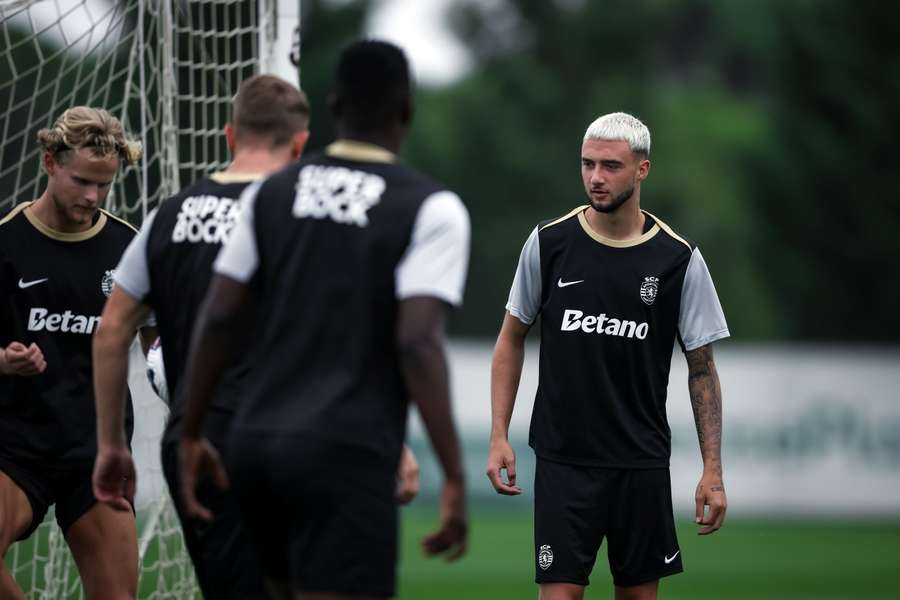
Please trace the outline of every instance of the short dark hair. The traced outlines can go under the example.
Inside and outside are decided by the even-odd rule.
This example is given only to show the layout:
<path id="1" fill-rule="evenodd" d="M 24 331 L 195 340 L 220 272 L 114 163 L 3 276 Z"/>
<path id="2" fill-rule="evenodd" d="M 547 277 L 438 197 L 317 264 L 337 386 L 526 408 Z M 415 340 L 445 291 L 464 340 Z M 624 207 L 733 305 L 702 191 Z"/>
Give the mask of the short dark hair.
<path id="1" fill-rule="evenodd" d="M 287 82 L 272 75 L 262 74 L 253 76 L 241 82 L 233 102 L 233 115 L 232 122 L 237 140 L 248 137 L 267 140 L 275 147 L 287 144 L 296 133 L 308 128 L 310 109 L 309 103 L 304 92 Z"/>
<path id="2" fill-rule="evenodd" d="M 408 109 L 411 93 L 411 80 L 408 63 L 405 54 L 399 47 L 387 42 L 375 40 L 364 40 L 352 44 L 343 50 L 340 56 L 336 77 L 334 110 L 336 118 L 343 120 L 348 126 L 357 131 L 369 131 L 390 125 L 397 120 L 402 120 L 404 111 Z"/>

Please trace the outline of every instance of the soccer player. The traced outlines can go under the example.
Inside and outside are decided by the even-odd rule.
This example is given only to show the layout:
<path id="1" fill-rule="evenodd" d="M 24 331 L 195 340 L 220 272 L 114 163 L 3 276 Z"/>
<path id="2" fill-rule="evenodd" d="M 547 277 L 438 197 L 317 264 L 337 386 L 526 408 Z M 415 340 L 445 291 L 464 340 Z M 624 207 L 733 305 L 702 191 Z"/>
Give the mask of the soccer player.
<path id="1" fill-rule="evenodd" d="M 156 316 L 163 353 L 165 384 L 171 392 L 171 411 L 162 442 L 162 465 L 202 592 L 206 598 L 259 598 L 265 594 L 261 573 L 242 526 L 240 510 L 234 497 L 207 481 L 200 485 L 200 498 L 215 508 L 216 518 L 209 524 L 188 517 L 181 502 L 177 464 L 178 442 L 185 407 L 178 392 L 182 379 L 192 327 L 212 274 L 212 263 L 233 228 L 238 211 L 240 194 L 250 185 L 299 158 L 308 137 L 309 106 L 304 92 L 273 75 L 257 75 L 242 82 L 234 101 L 232 121 L 224 126 L 225 136 L 234 159 L 225 170 L 193 183 L 150 213 L 116 270 L 116 286 L 106 305 L 94 345 L 95 381 L 98 421 L 98 453 L 94 476 L 95 493 L 102 502 L 121 503 L 121 478 L 134 481 L 134 463 L 124 437 L 121 390 L 127 379 L 129 332 L 152 310 Z M 226 373 L 214 399 L 203 434 L 222 453 L 236 406 L 241 400 L 241 388 L 253 374 L 248 367 L 249 354 L 242 353 Z"/>
<path id="2" fill-rule="evenodd" d="M 100 208 L 123 161 L 135 162 L 140 156 L 140 145 L 127 139 L 120 122 L 104 110 L 79 105 L 64 112 L 51 128 L 39 131 L 43 166 L 48 176 L 47 188 L 37 200 L 19 204 L 0 221 L 0 455 L 0 555 L 4 555 L 13 541 L 27 539 L 42 521 L 50 506 L 55 504 L 57 521 L 74 556 L 87 599 L 135 598 L 138 574 L 138 557 L 134 514 L 130 504 L 121 512 L 97 501 L 91 489 L 91 468 L 96 450 L 95 417 L 90 338 L 97 328 L 103 305 L 113 288 L 114 269 L 136 230 Z M 0 598 L 25 598 L 7 569 L 0 563 Z M 127 440 L 132 432 L 131 401 L 127 402 Z M 149 345 L 156 332 L 151 330 L 144 341 Z M 128 333 L 129 344 L 135 337 L 134 327 Z M 118 390 L 125 400 L 128 388 Z"/>
<path id="3" fill-rule="evenodd" d="M 468 257 L 469 219 L 458 196 L 398 161 L 396 155 L 412 118 L 411 82 L 406 58 L 396 46 L 374 40 L 349 45 L 340 55 L 331 107 L 339 139 L 320 154 L 290 166 L 248 190 L 236 228 L 214 264 L 215 273 L 194 333 L 185 385 L 190 397 L 182 435 L 182 483 L 189 512 L 209 514 L 192 493 L 199 470 L 210 469 L 225 479 L 217 454 L 201 437 L 201 420 L 236 338 L 236 330 L 252 293 L 257 299 L 255 337 L 246 348 L 255 377 L 244 388 L 228 450 L 229 470 L 271 592 L 279 598 L 384 598 L 394 594 L 397 550 L 397 510 L 394 498 L 394 473 L 404 437 L 408 400 L 417 404 L 444 471 L 440 530 L 422 541 L 426 552 L 458 557 L 465 549 L 467 522 L 460 450 L 451 414 L 443 336 L 446 306 L 461 303 Z"/>
<path id="4" fill-rule="evenodd" d="M 675 532 L 668 467 L 671 443 L 665 405 L 672 351 L 676 339 L 686 354 L 689 370 L 689 386 L 705 470 L 696 491 L 696 518 L 701 534 L 714 533 L 723 523 L 726 507 L 720 451 L 721 425 L 721 393 L 710 344 L 729 335 L 726 322 L 700 249 L 640 207 L 641 182 L 649 175 L 650 132 L 638 119 L 622 112 L 600 116 L 587 129 L 581 149 L 582 180 L 590 202 L 559 218 L 541 223 L 529 235 L 521 254 L 492 362 L 492 429 L 487 474 L 498 493 L 518 495 L 514 452 L 508 441 L 508 430 L 523 362 L 525 337 L 537 317 L 541 316 L 540 374 L 528 441 L 537 455 L 535 482 L 535 525 L 536 577 L 542 600 L 581 599 L 600 544 L 606 536 L 616 599 L 655 599 L 660 577 L 682 572 L 682 559 Z"/>

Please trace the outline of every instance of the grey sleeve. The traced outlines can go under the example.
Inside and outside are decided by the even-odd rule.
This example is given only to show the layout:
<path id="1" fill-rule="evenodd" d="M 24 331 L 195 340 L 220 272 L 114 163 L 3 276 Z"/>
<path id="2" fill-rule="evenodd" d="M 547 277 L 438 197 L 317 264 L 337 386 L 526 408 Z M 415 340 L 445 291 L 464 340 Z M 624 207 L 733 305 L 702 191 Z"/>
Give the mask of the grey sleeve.
<path id="1" fill-rule="evenodd" d="M 526 325 L 532 324 L 540 309 L 542 290 L 541 267 L 538 228 L 536 226 L 526 241 L 522 249 L 506 307 L 507 311 Z"/>
<path id="2" fill-rule="evenodd" d="M 133 298 L 139 301 L 143 302 L 150 290 L 149 270 L 147 260 L 147 243 L 150 229 L 157 213 L 155 208 L 145 219 L 140 230 L 131 242 L 123 254 L 114 274 L 115 285 L 119 286 Z"/>
<path id="3" fill-rule="evenodd" d="M 678 329 L 686 351 L 690 351 L 730 335 L 723 311 L 718 298 L 712 279 L 699 249 L 695 247 L 690 260 L 682 289 Z"/>
<path id="4" fill-rule="evenodd" d="M 458 196 L 449 190 L 430 195 L 420 207 L 414 224 L 410 244 L 395 271 L 395 296 L 400 300 L 416 296 L 425 296 L 437 298 L 455 306 L 461 305 L 464 291 L 469 255 L 470 223 L 467 210 Z"/>
<path id="5" fill-rule="evenodd" d="M 221 274 L 242 283 L 247 283 L 257 271 L 259 264 L 259 255 L 254 220 L 254 210 L 257 194 L 262 182 L 257 182 L 245 189 L 240 198 L 241 212 L 229 237 L 216 259 L 213 266 L 214 272 Z"/>

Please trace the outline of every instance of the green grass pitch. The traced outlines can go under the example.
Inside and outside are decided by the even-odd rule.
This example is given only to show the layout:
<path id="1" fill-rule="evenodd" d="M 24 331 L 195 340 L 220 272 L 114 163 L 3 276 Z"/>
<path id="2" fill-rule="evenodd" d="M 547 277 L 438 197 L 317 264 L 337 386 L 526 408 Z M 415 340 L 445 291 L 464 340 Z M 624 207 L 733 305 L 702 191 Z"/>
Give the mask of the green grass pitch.
<path id="1" fill-rule="evenodd" d="M 680 523 L 678 532 L 685 566 L 684 574 L 662 580 L 659 598 L 672 600 L 845 599 L 858 600 L 900 598 L 900 522 L 854 522 L 745 520 L 731 519 L 719 533 L 702 538 L 697 536 L 692 522 Z M 457 563 L 447 564 L 441 559 L 424 558 L 419 548 L 419 539 L 437 525 L 436 515 L 422 508 L 409 508 L 402 511 L 402 545 L 398 587 L 399 600 L 491 600 L 537 598 L 537 588 L 533 582 L 533 551 L 531 513 L 521 511 L 476 510 L 472 516 L 469 553 Z M 611 582 L 603 546 L 593 573 L 586 598 L 611 598 Z M 141 598 L 153 591 L 142 584 Z M 423 505 L 429 501 L 422 499 L 416 503 Z"/>
<path id="2" fill-rule="evenodd" d="M 755 521 L 731 519 L 718 533 L 700 538 L 692 522 L 680 523 L 678 533 L 686 572 L 662 580 L 659 597 L 670 600 L 848 599 L 854 600 L 900 598 L 900 522 L 869 522 Z M 527 513 L 480 512 L 473 516 L 469 554 L 456 564 L 446 564 L 438 559 L 425 559 L 418 548 L 418 539 L 437 525 L 435 515 L 409 509 L 404 513 L 402 537 L 403 545 L 398 596 L 401 600 L 498 599 L 538 598 L 535 583 L 531 516 Z M 612 598 L 612 586 L 604 545 L 601 549 L 585 598 Z"/>

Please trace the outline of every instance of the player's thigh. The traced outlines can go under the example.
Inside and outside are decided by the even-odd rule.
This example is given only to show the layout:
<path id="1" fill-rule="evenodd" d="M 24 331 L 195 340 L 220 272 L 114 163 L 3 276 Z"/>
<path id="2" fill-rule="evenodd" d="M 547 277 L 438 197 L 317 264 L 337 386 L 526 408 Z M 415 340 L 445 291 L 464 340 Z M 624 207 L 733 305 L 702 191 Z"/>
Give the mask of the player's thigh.
<path id="1" fill-rule="evenodd" d="M 294 591 L 336 595 L 348 594 L 365 597 L 388 597 L 394 595 L 398 552 L 397 509 L 392 464 L 367 470 L 346 466 L 341 469 L 342 475 L 312 491 L 318 500 L 304 503 L 304 509 L 292 521 L 290 555 L 291 579 Z"/>
<path id="2" fill-rule="evenodd" d="M 213 522 L 208 522 L 188 517 L 184 512 L 181 497 L 180 476 L 178 470 L 178 442 L 168 441 L 162 444 L 161 456 L 163 469 L 188 548 L 201 589 L 205 597 L 226 600 L 230 598 L 245 600 L 257 599 L 266 597 L 261 570 L 259 568 L 255 550 L 248 537 L 242 511 L 232 490 L 221 490 L 209 479 L 202 480 L 196 491 L 198 501 L 213 512 Z"/>
<path id="3" fill-rule="evenodd" d="M 279 590 L 290 590 L 287 556 L 290 537 L 287 526 L 287 517 L 296 504 L 291 495 L 302 482 L 298 479 L 285 489 L 280 489 L 272 484 L 271 472 L 303 458 L 299 456 L 292 456 L 287 460 L 272 453 L 265 437 L 252 434 L 233 435 L 229 440 L 226 460 L 231 492 L 237 500 L 246 531 L 246 536 L 253 549 L 265 580 L 272 583 Z M 281 597 L 281 594 L 271 593 L 272 597 Z"/>
<path id="4" fill-rule="evenodd" d="M 11 544 L 34 529 L 33 525 L 34 513 L 31 503 L 24 490 L 4 471 L 0 469 L 0 560 L 3 557 Z"/>
<path id="5" fill-rule="evenodd" d="M 271 460 L 266 479 L 282 500 L 268 509 L 283 507 L 280 529 L 287 532 L 287 561 L 289 579 L 294 593 L 313 594 L 388 597 L 394 594 L 398 550 L 397 512 L 395 471 L 399 456 L 385 456 L 371 450 L 307 436 L 273 440 L 269 447 L 274 457 L 295 457 L 292 461 Z M 269 565 L 262 565 L 269 574 Z"/>
<path id="6" fill-rule="evenodd" d="M 535 475 L 534 502 L 535 582 L 542 585 L 556 583 L 586 586 L 607 527 L 606 492 L 609 477 L 608 470 L 590 468 L 554 462 L 538 458 Z"/>
<path id="7" fill-rule="evenodd" d="M 608 533 L 608 558 L 615 585 L 626 590 L 633 587 L 635 597 L 644 598 L 637 589 L 644 584 L 651 585 L 660 578 L 683 572 L 682 558 L 676 534 L 668 469 L 646 469 L 642 470 L 622 470 L 620 482 L 615 489 L 615 497 L 610 508 L 610 529 Z"/>
<path id="8" fill-rule="evenodd" d="M 634 586 L 625 587 L 619 586 L 615 586 L 615 600 L 656 600 L 659 586 L 659 579 Z"/>
<path id="9" fill-rule="evenodd" d="M 101 503 L 96 503 L 67 527 L 63 527 L 66 540 L 72 552 L 88 600 L 134 598 L 137 590 L 138 570 L 138 549 L 134 512 L 118 510 Z"/>
<path id="10" fill-rule="evenodd" d="M 584 597 L 585 587 L 580 585 L 568 583 L 544 583 L 539 586 L 539 600 L 582 600 Z"/>
<path id="11" fill-rule="evenodd" d="M 293 600 L 384 600 L 387 596 L 355 595 L 327 594 L 298 592 L 293 595 Z"/>

